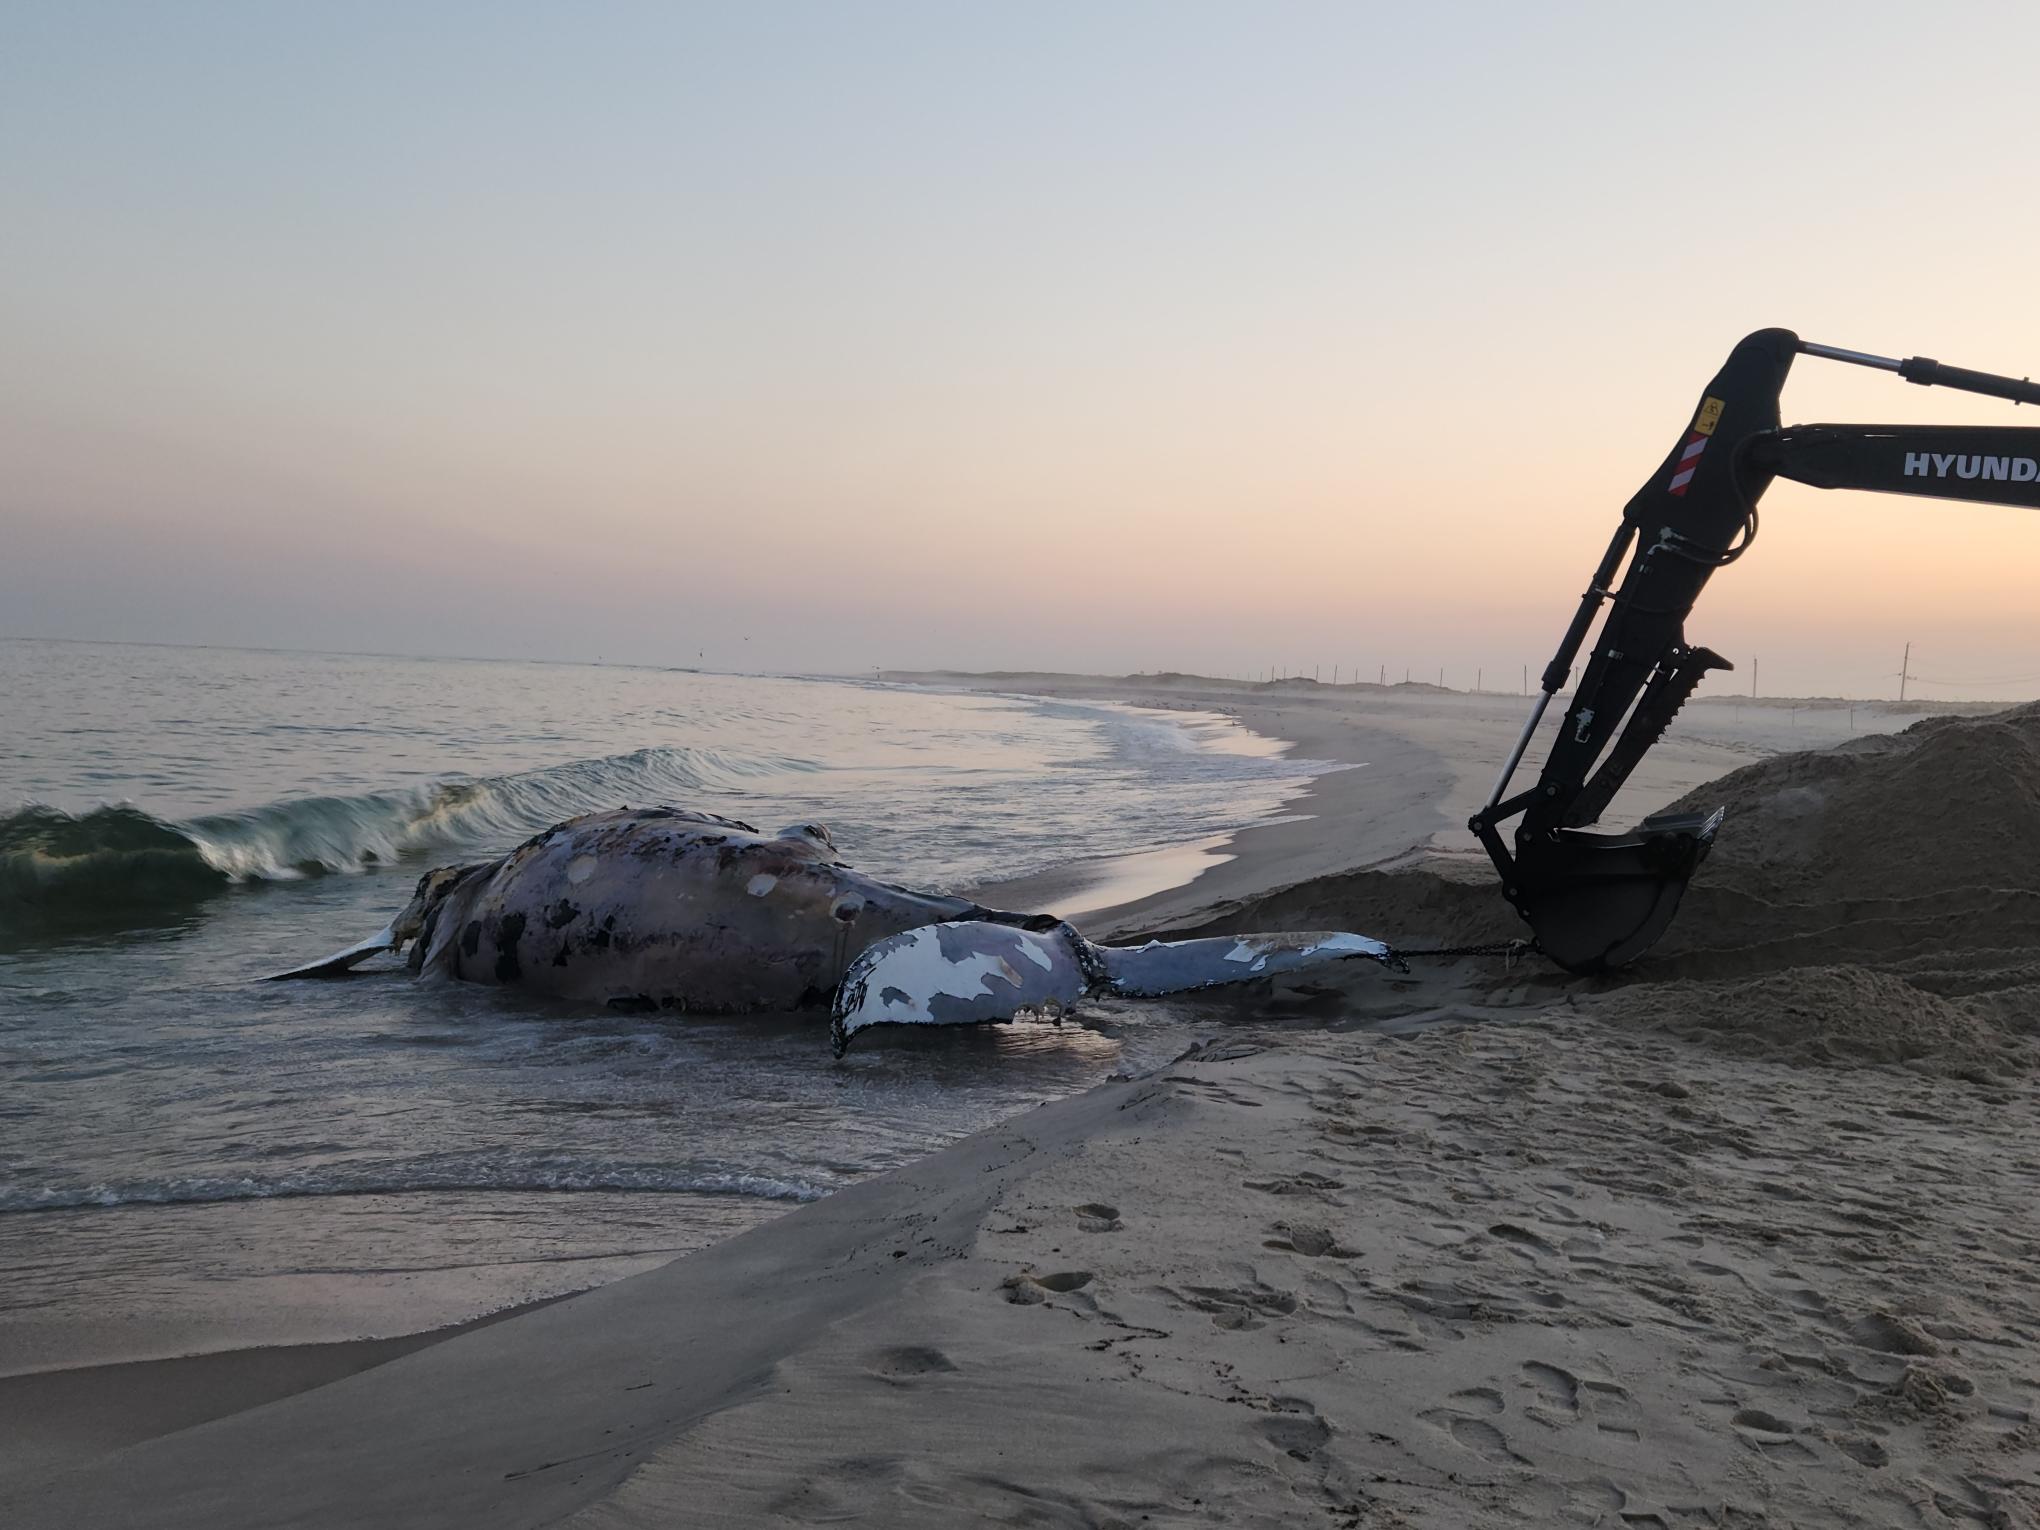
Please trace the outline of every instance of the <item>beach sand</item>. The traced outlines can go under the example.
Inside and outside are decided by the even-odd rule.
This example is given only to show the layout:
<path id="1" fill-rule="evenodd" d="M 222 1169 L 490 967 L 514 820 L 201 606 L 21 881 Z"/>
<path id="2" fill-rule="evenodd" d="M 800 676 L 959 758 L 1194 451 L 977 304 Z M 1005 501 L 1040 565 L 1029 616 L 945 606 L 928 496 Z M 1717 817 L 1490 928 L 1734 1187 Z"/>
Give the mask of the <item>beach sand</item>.
<path id="1" fill-rule="evenodd" d="M 0 1381 L 0 1443 L 33 1419 L 38 1448 L 5 1455 L 0 1521 L 12 1525 L 950 1525 L 2029 1524 L 2040 1522 L 2035 1196 L 2033 870 L 2017 887 L 1966 842 L 1939 889 L 1930 846 L 1897 845 L 1883 890 L 1826 854 L 1818 826 L 1919 788 L 1916 774 L 1999 747 L 2015 776 L 2032 729 L 1985 725 L 1915 741 L 1869 738 L 1815 769 L 1784 760 L 1724 782 L 1759 849 L 1729 852 L 1654 977 L 1579 982 L 1543 968 L 1474 961 L 1401 978 L 1365 963 L 1318 980 L 1173 1002 L 1209 1042 L 1160 1072 L 1043 1107 L 913 1165 L 652 1271 L 395 1354 L 331 1345 Z M 1456 836 L 1521 722 L 1516 698 L 1271 692 L 1038 678 L 1029 686 L 1221 711 L 1314 757 L 1366 763 L 1318 779 L 1292 822 L 1248 829 L 1190 886 L 1084 919 L 1094 930 L 1289 927 L 1316 913 L 1398 941 L 1514 934 L 1514 918 Z M 1787 728 L 1810 744 L 1842 743 L 1913 719 L 1695 707 L 1610 819 L 1620 823 L 1762 755 Z M 203 1365 L 231 1408 L 198 1406 Z"/>

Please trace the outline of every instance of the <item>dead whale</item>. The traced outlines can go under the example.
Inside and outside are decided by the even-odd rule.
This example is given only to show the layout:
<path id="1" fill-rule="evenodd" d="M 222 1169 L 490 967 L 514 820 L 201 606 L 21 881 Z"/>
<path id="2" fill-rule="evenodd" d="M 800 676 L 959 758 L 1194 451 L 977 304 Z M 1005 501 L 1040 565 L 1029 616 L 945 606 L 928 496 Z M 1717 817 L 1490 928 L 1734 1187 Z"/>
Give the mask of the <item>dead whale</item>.
<path id="1" fill-rule="evenodd" d="M 983 911 L 967 900 L 893 888 L 847 866 L 820 825 L 802 824 L 770 837 L 737 820 L 672 807 L 586 814 L 548 829 L 494 862 L 427 872 L 409 906 L 375 937 L 279 978 L 328 975 L 411 941 L 410 971 L 487 984 L 512 984 L 549 996 L 615 1006 L 721 1012 L 797 1008 L 827 1003 L 852 959 L 880 938 L 935 921 L 971 918 Z"/>
<path id="2" fill-rule="evenodd" d="M 734 819 L 661 806 L 589 814 L 557 825 L 494 861 L 426 872 L 407 907 L 375 936 L 276 978 L 334 977 L 377 953 L 411 947 L 410 971 L 469 982 L 512 985 L 553 997 L 620 1008 L 706 1012 L 787 1011 L 829 1004 L 839 1053 L 855 1033 L 873 1025 L 984 1024 L 1031 1010 L 1066 1011 L 1088 994 L 1156 995 L 1257 978 L 1351 957 L 1393 960 L 1381 942 L 1348 934 L 1256 935 L 1119 947 L 1096 946 L 1055 916 L 990 910 L 965 899 L 898 888 L 849 867 L 822 826 L 802 823 L 770 837 Z"/>

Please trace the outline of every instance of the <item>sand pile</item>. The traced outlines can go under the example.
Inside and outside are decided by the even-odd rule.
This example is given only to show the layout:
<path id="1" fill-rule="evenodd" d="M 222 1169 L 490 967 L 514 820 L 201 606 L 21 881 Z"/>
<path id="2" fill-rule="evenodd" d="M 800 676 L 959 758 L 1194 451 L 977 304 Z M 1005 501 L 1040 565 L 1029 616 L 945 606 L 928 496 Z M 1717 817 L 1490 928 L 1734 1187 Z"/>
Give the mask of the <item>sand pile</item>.
<path id="1" fill-rule="evenodd" d="M 1726 806 L 1729 812 L 1702 880 L 1732 886 L 1749 895 L 1801 903 L 1876 897 L 1914 896 L 1979 887 L 2040 891 L 2040 703 L 1978 718 L 1933 717 L 1894 735 L 1870 736 L 1837 749 L 1773 756 L 1706 785 L 1676 804 L 1684 810 Z"/>
<path id="2" fill-rule="evenodd" d="M 1629 1028 L 1663 1032 L 1737 1054 L 1812 1065 L 1906 1064 L 1922 1072 L 1982 1081 L 2019 1073 L 2031 1064 L 2031 1048 L 1970 1006 L 1921 989 L 1897 975 L 1854 966 L 1796 968 L 1743 981 L 1638 983 L 1592 998 L 1582 1006 L 1592 1016 Z"/>
<path id="3" fill-rule="evenodd" d="M 1836 749 L 1772 757 L 1712 782 L 1680 801 L 1683 808 L 1727 807 L 1727 821 L 1654 965 L 1684 975 L 1725 976 L 1840 959 L 1881 965 L 1958 953 L 2030 953 L 2040 942 L 2040 704 L 1975 718 L 1932 718 L 1895 735 L 1869 737 Z"/>
<path id="4" fill-rule="evenodd" d="M 1666 1031 L 1734 1051 L 1800 1063 L 1900 1063 L 1937 1073 L 1985 1079 L 2025 1068 L 2040 995 L 2040 704 L 1974 718 L 1934 717 L 1895 735 L 1866 737 L 1835 749 L 1770 757 L 1709 784 L 1681 800 L 1680 808 L 1728 807 L 1723 829 L 1663 944 L 1624 979 L 1626 986 L 1588 1005 L 1609 1019 Z"/>

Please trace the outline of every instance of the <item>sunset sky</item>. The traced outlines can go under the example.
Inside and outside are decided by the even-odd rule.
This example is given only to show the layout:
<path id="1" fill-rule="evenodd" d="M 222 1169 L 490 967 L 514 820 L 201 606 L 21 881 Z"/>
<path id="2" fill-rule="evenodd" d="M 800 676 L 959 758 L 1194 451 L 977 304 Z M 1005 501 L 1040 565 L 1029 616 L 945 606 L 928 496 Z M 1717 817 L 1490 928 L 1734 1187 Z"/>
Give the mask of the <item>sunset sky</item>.
<path id="1" fill-rule="evenodd" d="M 111 4 L 0 2 L 0 634 L 836 671 L 910 665 L 1255 671 L 1356 665 L 1492 682 L 1547 658 L 1623 503 L 1680 434 L 1698 391 L 1740 334 L 1775 323 L 1828 343 L 2018 374 L 2040 371 L 2039 8 L 2028 4 L 1401 5 L 1325 4 Z M 1783 487 L 1769 495 L 1757 549 L 1709 587 L 1689 636 L 1761 668 L 1767 693 L 1889 694 L 1907 640 L 1928 694 L 2040 695 L 2040 514 Z M 2039 413 L 1804 360 L 1785 396 L 1788 420 L 2040 422 Z"/>

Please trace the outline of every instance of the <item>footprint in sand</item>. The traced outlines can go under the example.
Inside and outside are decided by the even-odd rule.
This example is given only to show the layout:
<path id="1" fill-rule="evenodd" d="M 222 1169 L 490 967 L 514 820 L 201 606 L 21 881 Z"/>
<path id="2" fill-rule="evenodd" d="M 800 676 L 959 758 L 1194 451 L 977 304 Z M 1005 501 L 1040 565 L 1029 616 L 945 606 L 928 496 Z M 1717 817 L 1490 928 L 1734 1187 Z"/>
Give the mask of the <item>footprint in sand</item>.
<path id="1" fill-rule="evenodd" d="M 1060 1293 L 1078 1290 L 1091 1283 L 1095 1277 L 1089 1271 L 1070 1271 L 1030 1277 L 1036 1284 L 1049 1291 Z"/>
<path id="2" fill-rule="evenodd" d="M 1952 1489 L 1947 1491 L 1928 1482 L 1935 1508 L 1948 1519 L 1964 1519 L 1991 1526 L 2007 1523 L 1998 1496 L 1968 1477 L 1956 1477 Z"/>
<path id="3" fill-rule="evenodd" d="M 1330 1440 L 1330 1427 L 1306 1405 L 1299 1405 L 1307 1411 L 1280 1414 L 1262 1421 L 1259 1427 L 1264 1438 L 1272 1445 L 1298 1460 L 1308 1460 Z"/>
<path id="4" fill-rule="evenodd" d="M 1522 1368 L 1527 1383 L 1538 1395 L 1538 1401 L 1525 1410 L 1527 1415 L 1558 1428 L 1577 1422 L 1580 1415 L 1580 1384 L 1578 1378 L 1563 1368 L 1539 1362 L 1527 1362 Z"/>
<path id="5" fill-rule="evenodd" d="M 1265 1326 L 1261 1318 L 1268 1316 L 1289 1316 L 1297 1310 L 1298 1300 L 1293 1294 L 1257 1283 L 1254 1287 L 1230 1287 L 1184 1286 L 1180 1291 L 1163 1288 L 1164 1293 L 1210 1315 L 1214 1326 L 1224 1330 L 1251 1330 Z"/>
<path id="6" fill-rule="evenodd" d="M 1452 1394 L 1451 1402 L 1459 1411 L 1469 1414 L 1495 1415 L 1504 1411 L 1505 1403 L 1501 1393 L 1493 1388 L 1480 1387 L 1458 1391 Z"/>
<path id="7" fill-rule="evenodd" d="M 1307 1171 L 1301 1171 L 1293 1175 L 1264 1180 L 1242 1182 L 1244 1188 L 1275 1195 L 1318 1194 L 1344 1188 L 1345 1181 Z"/>
<path id="8" fill-rule="evenodd" d="M 1090 1284 L 1095 1277 L 1089 1271 L 1067 1271 L 1041 1275 L 1024 1272 L 1007 1277 L 1000 1287 L 1005 1300 L 1015 1305 L 1032 1305 L 1044 1303 L 1048 1294 L 1074 1292 Z"/>
<path id="9" fill-rule="evenodd" d="M 1557 1257 L 1560 1251 L 1548 1240 L 1521 1226 L 1509 1223 L 1496 1223 L 1487 1228 L 1489 1236 L 1519 1251 L 1534 1264 L 1540 1255 Z"/>
<path id="10" fill-rule="evenodd" d="M 1589 1404 L 1597 1429 L 1604 1434 L 1634 1442 L 1641 1441 L 1640 1416 L 1630 1396 L 1624 1388 L 1612 1382 L 1583 1379 L 1580 1384 L 1588 1395 Z"/>
<path id="11" fill-rule="evenodd" d="M 1913 1319 L 1878 1308 L 1848 1328 L 1848 1336 L 1863 1347 L 1888 1353 L 1921 1356 L 1940 1354 L 1941 1347 Z"/>
<path id="12" fill-rule="evenodd" d="M 1425 1420 L 1446 1431 L 1457 1444 L 1489 1462 L 1502 1465 L 1530 1465 L 1529 1460 L 1513 1450 L 1501 1430 L 1483 1420 L 1441 1411 L 1423 1415 Z"/>
<path id="13" fill-rule="evenodd" d="M 939 1349 L 923 1346 L 901 1346 L 878 1350 L 867 1358 L 868 1373 L 895 1384 L 907 1383 L 926 1375 L 957 1372 L 958 1367 Z"/>
<path id="14" fill-rule="evenodd" d="M 1826 1299 L 1818 1292 L 1810 1288 L 1800 1287 L 1786 1290 L 1783 1294 L 1784 1301 L 1797 1313 L 1811 1318 L 1826 1319 L 1830 1317 L 1831 1309 Z"/>
<path id="15" fill-rule="evenodd" d="M 1073 1208 L 1080 1231 L 1096 1233 L 1119 1231 L 1124 1226 L 1118 1208 L 1104 1203 L 1087 1203 Z"/>
<path id="16" fill-rule="evenodd" d="M 1273 1230 L 1282 1236 L 1265 1240 L 1263 1246 L 1271 1249 L 1294 1252 L 1305 1257 L 1350 1259 L 1357 1256 L 1357 1251 L 1343 1247 L 1326 1226 L 1313 1223 L 1277 1223 Z"/>
<path id="17" fill-rule="evenodd" d="M 1452 1394 L 1446 1407 L 1427 1411 L 1418 1416 L 1426 1422 L 1446 1432 L 1457 1444 L 1488 1461 L 1504 1465 L 1531 1465 L 1528 1459 L 1513 1450 L 1501 1429 L 1485 1420 L 1501 1413 L 1506 1405 L 1499 1391 L 1484 1387 L 1463 1390 Z"/>
<path id="18" fill-rule="evenodd" d="M 1566 1485 L 1568 1506 L 1576 1512 L 1576 1516 L 1586 1523 L 1596 1523 L 1600 1517 L 1619 1513 L 1628 1503 L 1628 1495 L 1609 1479 L 1590 1479 Z"/>
<path id="19" fill-rule="evenodd" d="M 1589 1415 L 1599 1432 L 1633 1441 L 1641 1438 L 1640 1417 L 1627 1391 L 1616 1383 L 1582 1378 L 1561 1366 L 1534 1361 L 1522 1364 L 1523 1384 L 1535 1393 L 1535 1400 L 1525 1407 L 1525 1415 L 1550 1427 L 1569 1427 Z"/>
<path id="20" fill-rule="evenodd" d="M 1884 1446 L 1871 1436 L 1862 1434 L 1831 1435 L 1831 1442 L 1843 1453 L 1864 1466 L 1873 1468 L 1882 1467 L 1888 1463 L 1889 1455 Z"/>
<path id="21" fill-rule="evenodd" d="M 1194 1078 L 1183 1078 L 1173 1080 L 1182 1092 L 1195 1094 L 1212 1101 L 1250 1108 L 1262 1108 L 1265 1102 L 1228 1088 L 1212 1081 Z"/>

